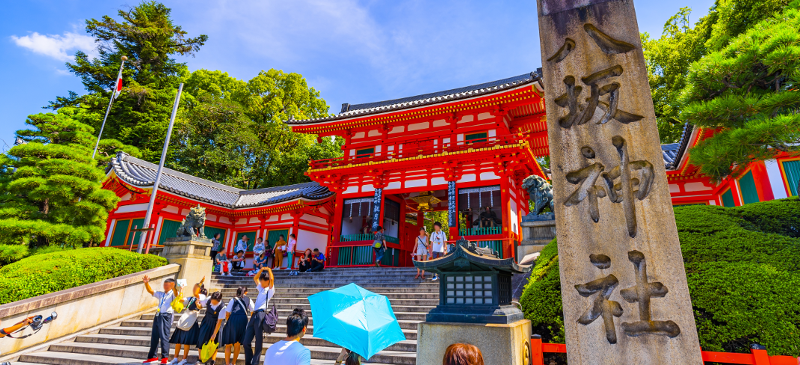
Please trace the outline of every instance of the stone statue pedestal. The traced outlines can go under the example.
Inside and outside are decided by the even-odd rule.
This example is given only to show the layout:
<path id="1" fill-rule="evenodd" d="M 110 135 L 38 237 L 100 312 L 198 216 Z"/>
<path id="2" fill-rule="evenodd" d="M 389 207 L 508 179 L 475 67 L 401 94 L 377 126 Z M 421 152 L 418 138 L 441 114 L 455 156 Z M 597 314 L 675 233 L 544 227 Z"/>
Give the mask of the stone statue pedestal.
<path id="1" fill-rule="evenodd" d="M 523 233 L 523 239 L 521 243 L 517 248 L 517 257 L 522 258 L 530 254 L 535 253 L 540 251 L 556 237 L 556 222 L 553 215 L 552 219 L 523 221 L 521 225 Z"/>
<path id="2" fill-rule="evenodd" d="M 531 325 L 530 320 L 521 320 L 508 324 L 451 323 L 447 322 L 433 323 L 429 322 L 419 323 L 418 329 L 417 364 L 441 364 L 447 347 L 452 344 L 459 343 L 466 343 L 476 346 L 481 350 L 485 364 L 530 365 L 530 353 Z"/>
<path id="3" fill-rule="evenodd" d="M 178 237 L 167 239 L 160 255 L 168 260 L 169 264 L 179 264 L 181 268 L 177 276 L 180 279 L 186 279 L 187 284 L 190 288 L 204 277 L 207 279 L 206 284 L 210 284 L 213 265 L 210 255 L 212 244 L 210 239 L 198 238 L 186 238 Z M 210 285 L 206 285 L 206 289 L 210 289 Z M 185 291 L 183 295 L 189 295 Z"/>

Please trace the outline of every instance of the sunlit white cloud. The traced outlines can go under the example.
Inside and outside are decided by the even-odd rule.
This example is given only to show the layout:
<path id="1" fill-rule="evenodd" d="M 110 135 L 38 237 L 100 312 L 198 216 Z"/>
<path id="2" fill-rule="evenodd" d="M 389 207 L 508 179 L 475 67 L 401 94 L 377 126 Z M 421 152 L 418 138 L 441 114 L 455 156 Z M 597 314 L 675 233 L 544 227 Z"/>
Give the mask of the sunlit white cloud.
<path id="1" fill-rule="evenodd" d="M 72 60 L 75 52 L 79 50 L 84 52 L 91 58 L 97 56 L 97 48 L 93 37 L 88 36 L 71 32 L 66 32 L 61 35 L 46 35 L 35 32 L 24 36 L 11 36 L 12 41 L 17 45 L 33 52 L 39 54 L 64 62 Z"/>

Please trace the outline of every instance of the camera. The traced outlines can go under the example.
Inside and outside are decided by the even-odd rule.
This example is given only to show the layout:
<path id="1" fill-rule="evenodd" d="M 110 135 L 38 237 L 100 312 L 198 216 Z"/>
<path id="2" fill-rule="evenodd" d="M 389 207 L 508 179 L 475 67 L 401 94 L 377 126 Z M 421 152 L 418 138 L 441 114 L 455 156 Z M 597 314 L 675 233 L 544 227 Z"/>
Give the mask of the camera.
<path id="1" fill-rule="evenodd" d="M 42 327 L 42 326 L 51 322 L 57 318 L 57 314 L 56 312 L 52 312 L 50 316 L 44 319 L 42 315 L 38 315 L 33 318 L 31 323 L 30 326 L 34 331 L 39 331 Z"/>

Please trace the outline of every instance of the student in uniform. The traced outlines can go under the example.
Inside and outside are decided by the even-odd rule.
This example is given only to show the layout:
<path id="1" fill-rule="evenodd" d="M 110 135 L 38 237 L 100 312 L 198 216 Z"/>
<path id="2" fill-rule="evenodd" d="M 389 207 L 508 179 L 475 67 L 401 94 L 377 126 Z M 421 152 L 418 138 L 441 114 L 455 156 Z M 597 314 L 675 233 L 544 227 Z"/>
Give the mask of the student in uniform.
<path id="1" fill-rule="evenodd" d="M 158 309 L 154 316 L 152 330 L 150 347 L 147 358 L 143 363 L 148 364 L 160 360 L 156 353 L 160 340 L 161 354 L 161 364 L 168 364 L 169 340 L 170 331 L 173 321 L 173 310 L 171 306 L 172 301 L 180 294 L 177 289 L 175 280 L 172 278 L 165 279 L 163 283 L 163 291 L 154 291 L 149 284 L 149 277 L 145 275 L 143 279 L 146 291 L 155 298 L 159 300 Z"/>
<path id="2" fill-rule="evenodd" d="M 275 292 L 273 272 L 270 268 L 262 267 L 253 278 L 257 286 L 258 294 L 255 303 L 253 313 L 247 325 L 243 343 L 245 355 L 245 365 L 258 365 L 260 360 L 264 333 L 263 324 L 268 308 L 269 301 L 273 297 Z M 252 340 L 255 339 L 255 352 L 251 346 Z"/>
<path id="3" fill-rule="evenodd" d="M 201 350 L 204 345 L 208 343 L 213 339 L 217 338 L 217 335 L 222 322 L 220 315 L 224 308 L 222 304 L 222 293 L 218 291 L 213 293 L 205 300 L 198 301 L 198 305 L 201 309 L 205 307 L 205 314 L 198 331 L 198 340 L 196 344 L 198 350 Z M 216 357 L 216 350 L 207 363 L 207 364 L 214 365 Z"/>
<path id="4" fill-rule="evenodd" d="M 170 340 L 170 344 L 175 344 L 175 356 L 170 364 L 186 365 L 188 361 L 189 352 L 191 345 L 196 344 L 198 340 L 199 326 L 196 321 L 189 330 L 184 330 L 176 328 Z M 203 283 L 206 277 L 203 277 L 200 283 L 195 284 L 193 288 L 193 295 L 183 300 L 186 311 L 199 311 L 200 309 L 198 302 L 206 299 L 207 290 L 205 289 Z M 182 347 L 184 350 L 184 355 L 179 363 L 180 351 Z"/>
<path id="5" fill-rule="evenodd" d="M 251 299 L 246 296 L 247 292 L 247 287 L 242 286 L 237 289 L 236 297 L 231 299 L 225 309 L 225 315 L 227 322 L 223 330 L 220 345 L 225 346 L 225 355 L 226 365 L 236 364 L 240 351 L 240 347 L 243 342 L 248 320 L 248 315 L 252 310 L 254 305 Z M 233 348 L 233 361 L 231 361 L 231 348 Z"/>

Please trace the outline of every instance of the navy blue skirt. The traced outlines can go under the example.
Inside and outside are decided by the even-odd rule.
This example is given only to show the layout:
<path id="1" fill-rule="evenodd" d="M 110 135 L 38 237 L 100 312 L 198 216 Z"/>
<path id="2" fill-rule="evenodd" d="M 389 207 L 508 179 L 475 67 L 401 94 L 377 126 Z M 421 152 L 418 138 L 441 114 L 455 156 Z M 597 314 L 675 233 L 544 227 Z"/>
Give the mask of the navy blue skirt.
<path id="1" fill-rule="evenodd" d="M 198 349 L 202 349 L 203 346 L 211 340 L 218 319 L 217 316 L 212 316 L 208 314 L 210 312 L 205 312 L 207 313 L 202 322 L 200 326 L 199 332 L 198 339 L 196 346 Z"/>
<path id="2" fill-rule="evenodd" d="M 220 341 L 221 346 L 234 344 L 243 342 L 246 330 L 248 318 L 245 314 L 235 314 L 230 316 L 222 332 L 222 337 Z"/>
<path id="3" fill-rule="evenodd" d="M 170 339 L 169 343 L 173 344 L 190 345 L 196 344 L 198 341 L 198 337 L 200 329 L 196 321 L 191 328 L 186 331 L 176 328 L 173 334 Z"/>

